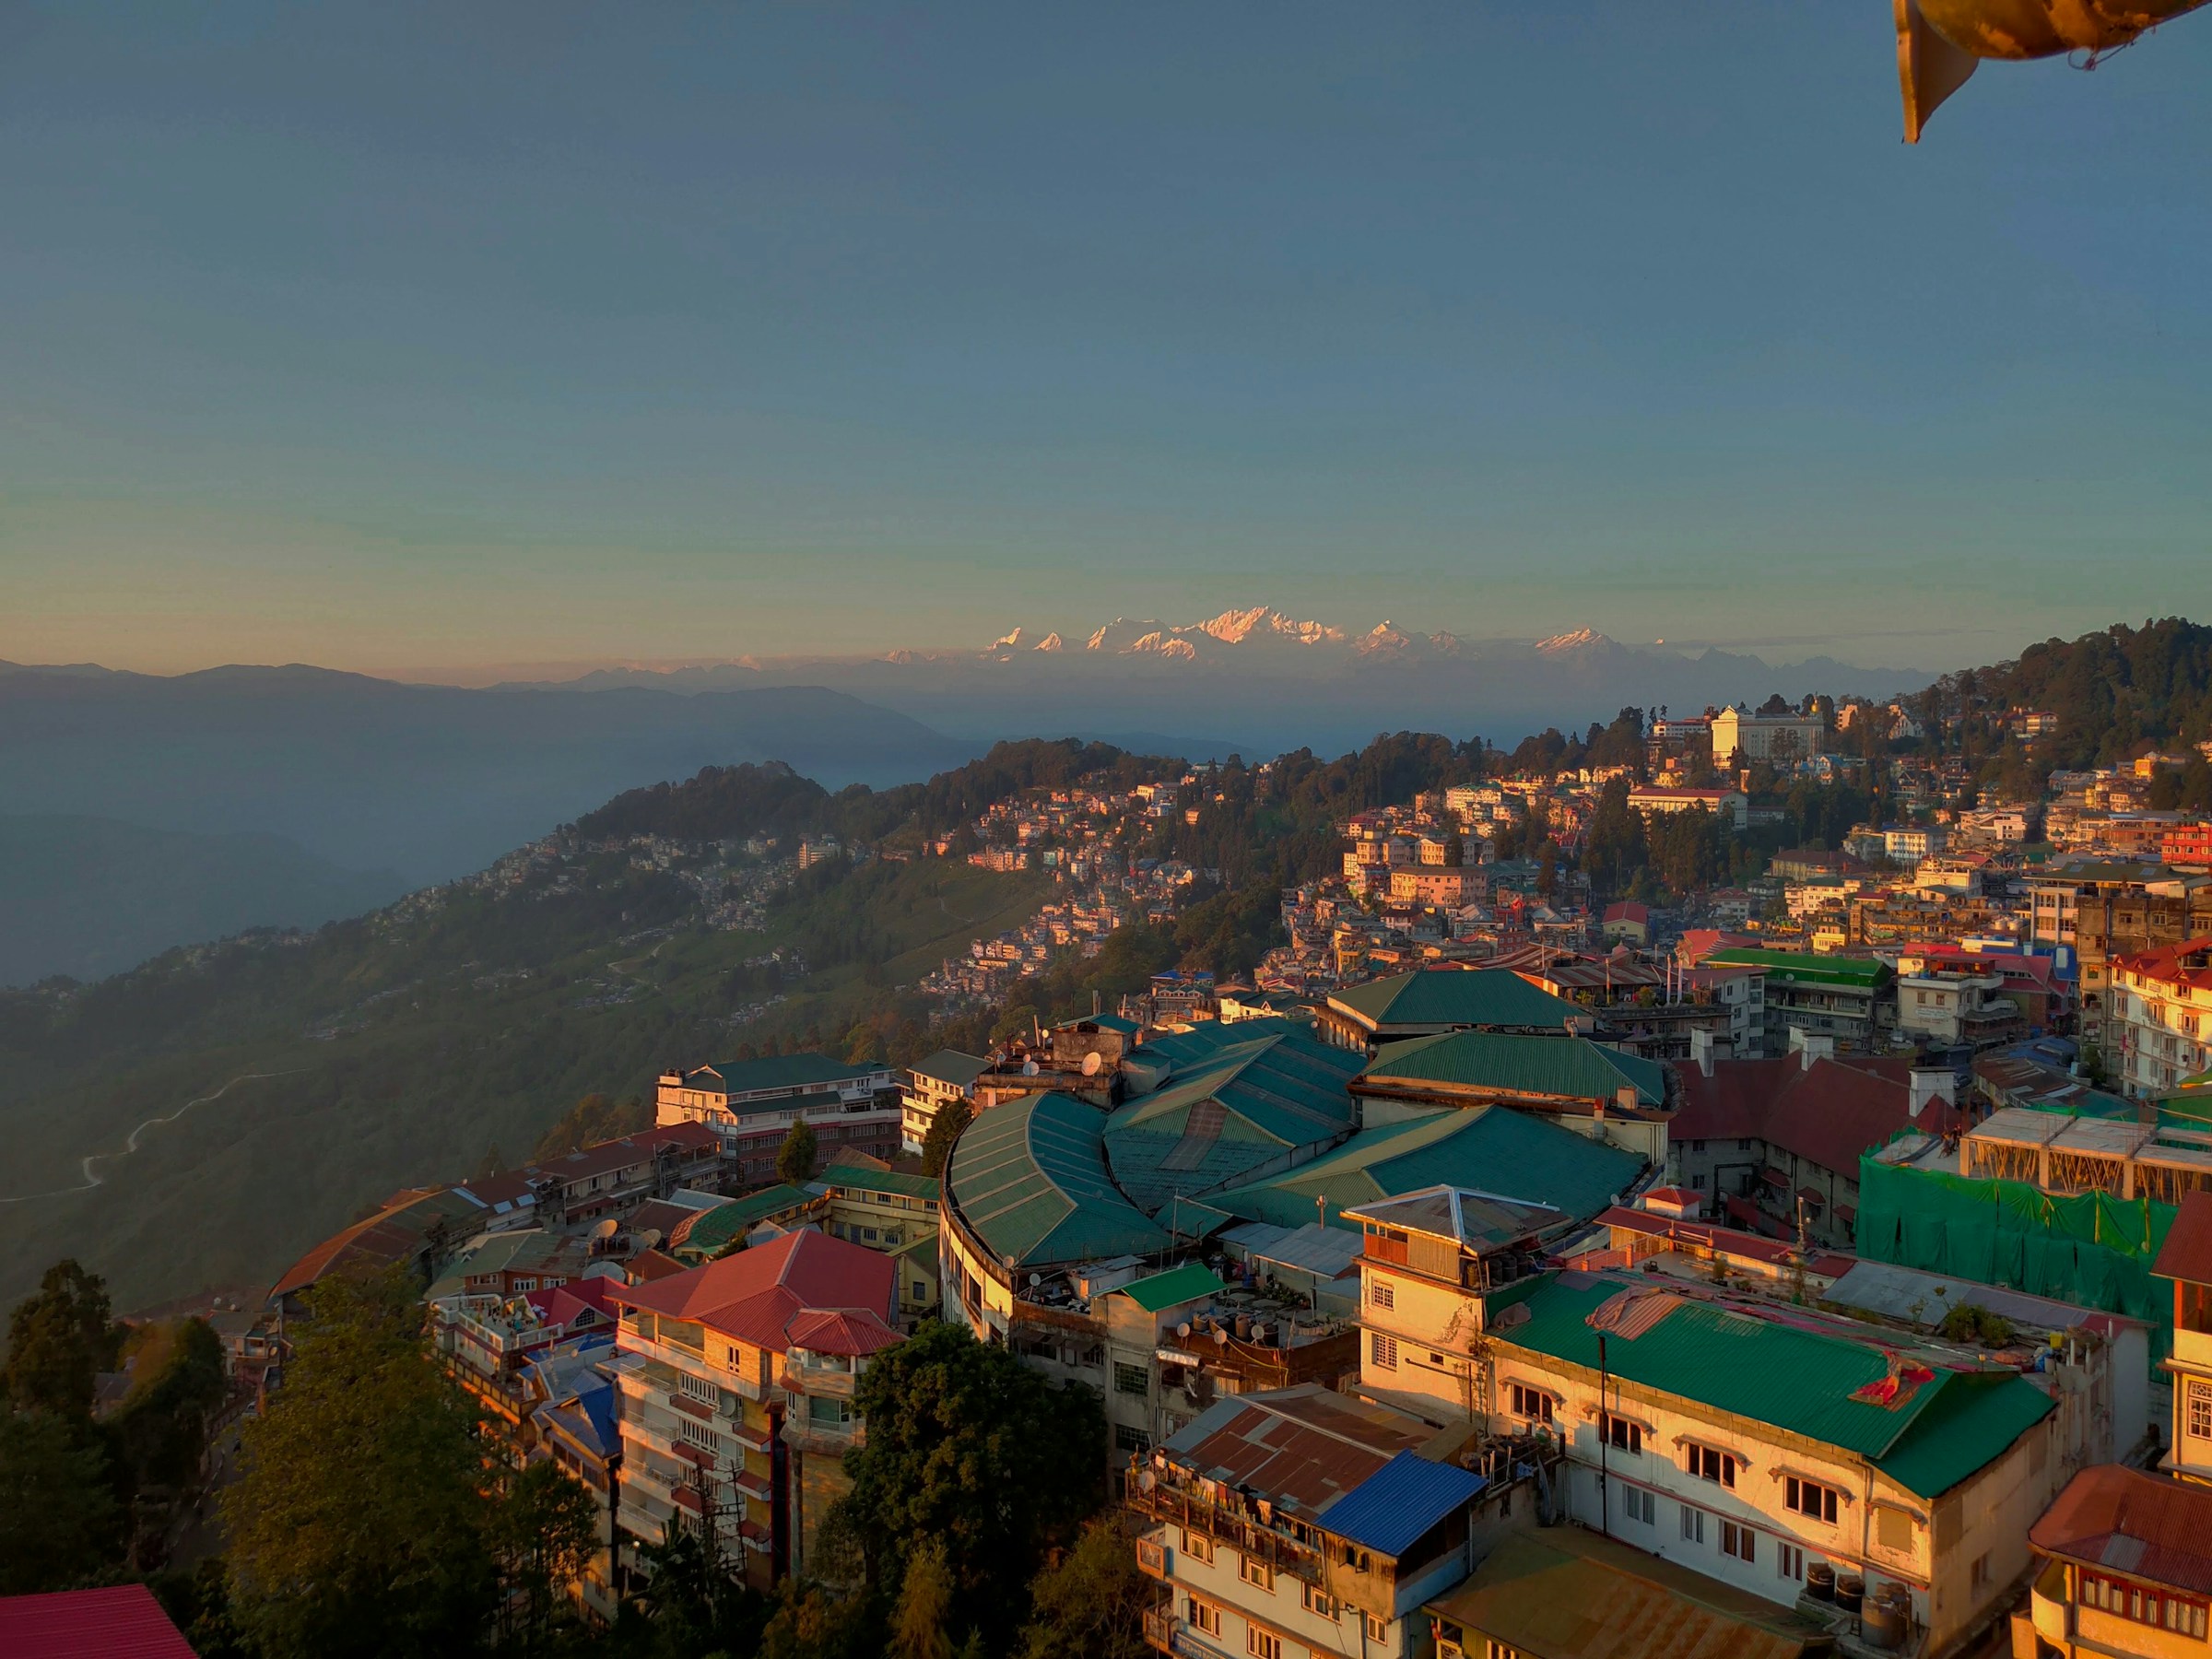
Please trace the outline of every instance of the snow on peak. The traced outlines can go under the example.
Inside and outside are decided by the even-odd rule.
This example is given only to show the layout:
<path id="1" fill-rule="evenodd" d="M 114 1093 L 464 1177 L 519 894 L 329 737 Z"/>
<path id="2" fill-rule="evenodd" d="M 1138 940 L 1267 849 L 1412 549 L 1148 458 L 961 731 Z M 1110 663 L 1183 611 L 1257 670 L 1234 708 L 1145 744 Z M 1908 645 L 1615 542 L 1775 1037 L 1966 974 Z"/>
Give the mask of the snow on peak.
<path id="1" fill-rule="evenodd" d="M 1103 649 L 1113 624 L 1100 626 L 1088 638 L 1085 648 L 1088 651 L 1098 651 Z"/>
<path id="2" fill-rule="evenodd" d="M 1606 637 L 1585 627 L 1549 637 L 1536 642 L 1535 649 L 1540 653 L 1551 653 L 1575 650 L 1606 642 Z"/>
<path id="3" fill-rule="evenodd" d="M 1063 636 L 1057 630 L 1049 633 L 1033 647 L 1034 651 L 1045 653 L 1057 653 L 1064 649 Z"/>
<path id="4" fill-rule="evenodd" d="M 1024 629 L 1018 626 L 1008 633 L 994 641 L 988 650 L 993 652 L 1018 648 L 1022 641 Z"/>
<path id="5" fill-rule="evenodd" d="M 1185 661 L 1195 660 L 1197 650 L 1192 642 L 1167 629 L 1155 629 L 1143 635 L 1123 649 L 1123 654 L 1145 653 Z"/>
<path id="6" fill-rule="evenodd" d="M 1359 643 L 1361 652 L 1393 651 L 1405 649 L 1413 643 L 1412 637 L 1396 628 L 1393 622 L 1386 618 L 1362 637 Z"/>

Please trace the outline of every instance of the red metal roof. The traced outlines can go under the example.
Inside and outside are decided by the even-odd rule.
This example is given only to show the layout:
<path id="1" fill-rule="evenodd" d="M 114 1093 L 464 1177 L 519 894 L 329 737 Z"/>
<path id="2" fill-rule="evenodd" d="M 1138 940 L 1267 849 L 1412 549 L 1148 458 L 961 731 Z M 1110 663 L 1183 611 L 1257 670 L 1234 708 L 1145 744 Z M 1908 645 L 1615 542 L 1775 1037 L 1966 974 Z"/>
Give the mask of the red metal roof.
<path id="1" fill-rule="evenodd" d="M 144 1584 L 0 1598 L 0 1651 L 12 1659 L 195 1659 L 194 1653 Z"/>
<path id="2" fill-rule="evenodd" d="M 2153 1275 L 2201 1284 L 2212 1284 L 2212 1194 L 2195 1190 L 2186 1194 L 2152 1269 Z"/>
<path id="3" fill-rule="evenodd" d="M 1678 1066 L 1682 1104 L 1669 1128 L 1670 1140 L 1755 1139 L 1855 1181 L 1861 1154 L 1881 1145 L 1900 1128 L 1915 1127 L 1936 1135 L 1959 1128 L 1958 1112 L 1939 1100 L 1927 1103 L 1917 1120 L 1909 1113 L 1911 1065 L 1901 1060 L 1818 1058 L 1809 1068 L 1795 1055 L 1771 1059 L 1714 1061 L 1710 1077 L 1695 1065 Z"/>
<path id="4" fill-rule="evenodd" d="M 791 1321 L 787 1334 L 790 1346 L 813 1352 L 860 1358 L 895 1346 L 904 1338 L 872 1310 L 818 1310 L 801 1313 Z"/>
<path id="5" fill-rule="evenodd" d="M 789 1345 L 789 1332 L 797 1316 L 820 1310 L 870 1311 L 887 1322 L 895 1315 L 896 1266 L 888 1255 L 806 1229 L 755 1248 L 641 1286 L 614 1287 L 608 1293 L 613 1302 L 699 1323 L 754 1346 L 780 1352 Z"/>
<path id="6" fill-rule="evenodd" d="M 2212 1488 L 2145 1474 L 2123 1465 L 2100 1464 L 2078 1473 L 2030 1531 L 2030 1544 L 2041 1552 L 2197 1594 L 2212 1594 Z"/>

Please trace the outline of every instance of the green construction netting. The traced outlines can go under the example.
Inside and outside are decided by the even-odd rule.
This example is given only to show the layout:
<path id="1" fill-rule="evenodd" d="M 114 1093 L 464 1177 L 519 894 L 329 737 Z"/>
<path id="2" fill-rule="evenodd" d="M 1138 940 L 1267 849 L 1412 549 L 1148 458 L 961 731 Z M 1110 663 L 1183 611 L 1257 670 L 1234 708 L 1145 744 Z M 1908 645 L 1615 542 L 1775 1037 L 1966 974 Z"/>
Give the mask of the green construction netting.
<path id="1" fill-rule="evenodd" d="M 2124 1200 L 2100 1193 L 2054 1196 L 2028 1182 L 1965 1177 L 1944 1171 L 1886 1164 L 1870 1156 L 1862 1158 L 1856 1233 L 1857 1253 L 1869 1259 L 2003 1287 L 2139 1319 L 2150 1325 L 2151 1363 L 2155 1369 L 2171 1349 L 2171 1286 L 2152 1277 L 2150 1267 L 2176 1215 L 2175 1207 L 2147 1199 Z"/>

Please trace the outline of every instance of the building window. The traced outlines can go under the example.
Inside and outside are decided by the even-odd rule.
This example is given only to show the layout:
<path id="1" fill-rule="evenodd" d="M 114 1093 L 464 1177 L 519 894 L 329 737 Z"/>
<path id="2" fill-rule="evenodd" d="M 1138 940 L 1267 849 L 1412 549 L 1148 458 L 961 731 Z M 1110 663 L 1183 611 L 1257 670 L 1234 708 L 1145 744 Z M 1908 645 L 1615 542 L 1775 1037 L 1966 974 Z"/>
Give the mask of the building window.
<path id="1" fill-rule="evenodd" d="M 1629 1487 L 1625 1491 L 1625 1509 L 1628 1518 L 1647 1525 L 1655 1524 L 1655 1498 L 1651 1490 Z"/>
<path id="2" fill-rule="evenodd" d="M 1116 1424 L 1115 1429 L 1115 1444 L 1118 1451 L 1130 1453 L 1141 1453 L 1150 1449 L 1149 1436 L 1143 1430 L 1125 1424 Z"/>
<path id="3" fill-rule="evenodd" d="M 1247 1653 L 1254 1659 L 1282 1659 L 1283 1644 L 1280 1638 L 1253 1625 L 1247 1624 Z"/>
<path id="4" fill-rule="evenodd" d="M 1756 1535 L 1751 1527 L 1733 1522 L 1724 1522 L 1721 1530 L 1721 1546 L 1723 1553 L 1748 1563 L 1755 1560 Z"/>
<path id="5" fill-rule="evenodd" d="M 1181 1532 L 1182 1552 L 1194 1560 L 1211 1565 L 1215 1559 L 1213 1540 L 1206 1535 L 1185 1529 Z"/>
<path id="6" fill-rule="evenodd" d="M 1550 1422 L 1554 1417 L 1554 1399 L 1549 1394 L 1518 1382 L 1509 1384 L 1510 1405 L 1513 1414 L 1535 1421 Z"/>
<path id="7" fill-rule="evenodd" d="M 709 1430 L 688 1418 L 678 1424 L 678 1435 L 682 1441 L 712 1455 L 719 1451 L 717 1437 Z"/>
<path id="8" fill-rule="evenodd" d="M 1972 1561 L 1970 1571 L 1970 1591 L 1977 1593 L 1987 1588 L 1990 1582 L 1991 1571 L 1990 1555 L 1986 1551 Z"/>
<path id="9" fill-rule="evenodd" d="M 1394 1370 L 1397 1368 L 1397 1343 L 1395 1337 L 1373 1332 L 1371 1335 L 1371 1361 L 1378 1369 Z"/>
<path id="10" fill-rule="evenodd" d="M 1522 1659 L 1519 1652 L 1509 1645 L 1494 1639 L 1487 1639 L 1486 1659 Z"/>
<path id="11" fill-rule="evenodd" d="M 1221 1632 L 1221 1611 L 1219 1607 L 1193 1596 L 1189 1601 L 1188 1622 L 1194 1629 L 1206 1634 L 1218 1638 Z"/>
<path id="12" fill-rule="evenodd" d="M 1247 1552 L 1241 1555 L 1240 1560 L 1240 1577 L 1243 1582 L 1264 1590 L 1272 1591 L 1274 1572 L 1266 1562 Z"/>
<path id="13" fill-rule="evenodd" d="M 1777 1557 L 1778 1577 L 1801 1582 L 1804 1576 L 1804 1555 L 1801 1547 L 1784 1544 L 1778 1547 Z"/>
<path id="14" fill-rule="evenodd" d="M 1794 1512 L 1833 1524 L 1838 1519 L 1838 1492 L 1833 1488 L 1792 1476 L 1785 1479 L 1785 1507 Z"/>
<path id="15" fill-rule="evenodd" d="M 1386 1281 L 1376 1279 L 1370 1283 L 1369 1299 L 1371 1305 L 1386 1310 L 1394 1309 L 1394 1287 Z"/>
<path id="16" fill-rule="evenodd" d="M 1642 1448 L 1642 1430 L 1640 1425 L 1611 1414 L 1602 1414 L 1600 1419 L 1600 1436 L 1612 1446 L 1634 1454 L 1641 1454 Z"/>
<path id="17" fill-rule="evenodd" d="M 2119 1579 L 2084 1570 L 2079 1575 L 2079 1599 L 2082 1604 L 2137 1623 L 2153 1626 L 2202 1641 L 2207 1632 L 2207 1604 L 2204 1599 Z"/>
<path id="18" fill-rule="evenodd" d="M 1335 1621 L 1339 1616 L 1339 1606 L 1334 1598 L 1311 1584 L 1304 1584 L 1302 1588 L 1302 1600 L 1305 1610 L 1325 1619 Z"/>
<path id="19" fill-rule="evenodd" d="M 719 1405 L 720 1388 L 714 1380 L 684 1371 L 678 1373 L 678 1387 L 683 1394 L 710 1405 Z"/>
<path id="20" fill-rule="evenodd" d="M 1736 1461 L 1733 1456 L 1712 1448 L 1692 1444 L 1685 1446 L 1685 1469 L 1691 1477 L 1734 1488 L 1735 1482 Z"/>
<path id="21" fill-rule="evenodd" d="M 1118 1360 L 1114 1365 L 1114 1385 L 1118 1393 L 1142 1397 L 1149 1394 L 1149 1374 L 1144 1366 Z"/>
<path id="22" fill-rule="evenodd" d="M 1390 1622 L 1384 1618 L 1371 1612 L 1363 1614 L 1365 1632 L 1369 1641 L 1377 1643 L 1385 1642 Z"/>
<path id="23" fill-rule="evenodd" d="M 2187 1384 L 2185 1432 L 2191 1439 L 2212 1441 L 2212 1385 L 2192 1382 Z"/>
<path id="24" fill-rule="evenodd" d="M 1692 1506 L 1685 1504 L 1680 1506 L 1681 1532 L 1682 1537 L 1687 1541 L 1702 1544 L 1704 1537 L 1705 1512 Z"/>

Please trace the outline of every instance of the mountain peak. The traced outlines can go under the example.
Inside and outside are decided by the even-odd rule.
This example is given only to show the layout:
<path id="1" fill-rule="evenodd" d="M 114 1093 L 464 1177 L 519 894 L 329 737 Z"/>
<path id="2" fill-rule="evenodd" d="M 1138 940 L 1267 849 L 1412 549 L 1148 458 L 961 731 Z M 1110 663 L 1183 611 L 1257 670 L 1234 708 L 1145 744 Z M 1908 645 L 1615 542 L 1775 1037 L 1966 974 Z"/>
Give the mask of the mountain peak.
<path id="1" fill-rule="evenodd" d="M 1587 627 L 1583 627 L 1547 638 L 1536 642 L 1535 648 L 1537 652 L 1548 654 L 1562 653 L 1613 643 L 1607 637 Z"/>
<path id="2" fill-rule="evenodd" d="M 1058 653 L 1064 649 L 1064 639 L 1058 631 L 1051 631 L 1031 649 L 1038 652 L 1048 653 Z"/>

